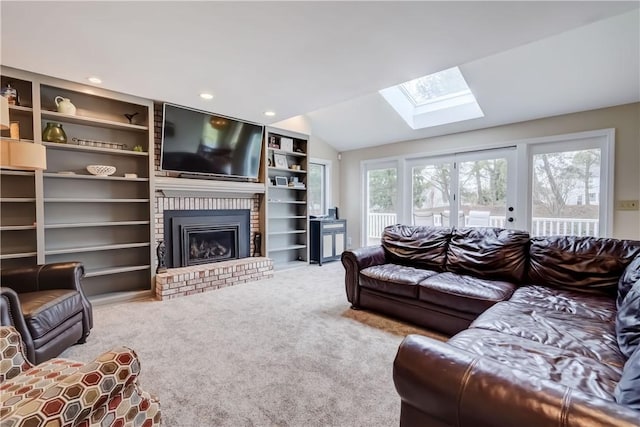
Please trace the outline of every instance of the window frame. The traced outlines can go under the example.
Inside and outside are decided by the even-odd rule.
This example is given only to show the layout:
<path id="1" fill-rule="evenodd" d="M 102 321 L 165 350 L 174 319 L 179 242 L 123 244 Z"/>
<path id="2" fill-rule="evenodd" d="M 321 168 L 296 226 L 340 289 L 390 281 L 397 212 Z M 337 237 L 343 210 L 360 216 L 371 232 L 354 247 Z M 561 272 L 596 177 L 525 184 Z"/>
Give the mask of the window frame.
<path id="1" fill-rule="evenodd" d="M 324 212 L 320 215 L 327 215 L 329 209 L 331 205 L 332 197 L 331 191 L 332 185 L 332 161 L 327 159 L 315 158 L 310 158 L 308 162 L 309 168 L 310 170 L 312 164 L 320 165 L 324 167 L 323 181 L 324 183 L 324 193 L 322 198 L 324 205 Z M 309 191 L 309 187 L 308 185 L 307 191 Z"/>

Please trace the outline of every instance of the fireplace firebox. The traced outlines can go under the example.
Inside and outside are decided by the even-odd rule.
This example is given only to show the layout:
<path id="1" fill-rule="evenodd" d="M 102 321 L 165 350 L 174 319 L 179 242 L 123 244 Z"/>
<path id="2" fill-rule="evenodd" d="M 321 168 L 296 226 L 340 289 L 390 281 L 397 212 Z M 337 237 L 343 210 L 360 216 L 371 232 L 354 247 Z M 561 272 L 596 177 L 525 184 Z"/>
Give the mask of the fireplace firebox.
<path id="1" fill-rule="evenodd" d="M 166 249 L 165 262 L 168 268 L 182 267 L 248 257 L 250 246 L 249 238 L 250 234 L 250 210 L 164 210 L 164 233 Z"/>

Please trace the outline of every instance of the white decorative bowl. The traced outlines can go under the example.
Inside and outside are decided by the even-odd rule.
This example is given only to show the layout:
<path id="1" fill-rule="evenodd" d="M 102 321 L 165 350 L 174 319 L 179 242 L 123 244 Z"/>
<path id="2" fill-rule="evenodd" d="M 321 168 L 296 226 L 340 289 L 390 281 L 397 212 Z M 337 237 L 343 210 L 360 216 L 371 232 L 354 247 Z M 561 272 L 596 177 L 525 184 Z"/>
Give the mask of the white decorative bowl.
<path id="1" fill-rule="evenodd" d="M 115 173 L 116 169 L 116 167 L 115 166 L 103 165 L 88 165 L 86 168 L 88 172 L 92 174 L 92 175 L 101 176 L 109 176 Z"/>

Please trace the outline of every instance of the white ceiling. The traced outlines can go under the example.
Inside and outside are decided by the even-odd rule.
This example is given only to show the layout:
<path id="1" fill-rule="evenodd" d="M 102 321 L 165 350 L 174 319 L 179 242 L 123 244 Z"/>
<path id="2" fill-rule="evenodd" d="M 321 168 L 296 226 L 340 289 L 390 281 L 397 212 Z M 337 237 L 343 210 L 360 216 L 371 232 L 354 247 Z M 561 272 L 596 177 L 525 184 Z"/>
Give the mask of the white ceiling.
<path id="1" fill-rule="evenodd" d="M 589 109 L 640 101 L 640 31 L 638 1 L 618 2 L 234 2 L 0 2 L 2 41 L 0 55 L 1 64 L 83 83 L 91 75 L 101 76 L 105 88 L 269 124 L 300 115 L 308 117 L 312 132 L 341 151 Z M 379 95 L 377 90 L 456 65 L 460 67 L 485 114 L 485 118 L 413 132 Z M 197 95 L 206 90 L 216 95 L 212 101 L 201 100 Z M 263 115 L 264 110 L 276 110 L 277 116 L 271 119 Z"/>

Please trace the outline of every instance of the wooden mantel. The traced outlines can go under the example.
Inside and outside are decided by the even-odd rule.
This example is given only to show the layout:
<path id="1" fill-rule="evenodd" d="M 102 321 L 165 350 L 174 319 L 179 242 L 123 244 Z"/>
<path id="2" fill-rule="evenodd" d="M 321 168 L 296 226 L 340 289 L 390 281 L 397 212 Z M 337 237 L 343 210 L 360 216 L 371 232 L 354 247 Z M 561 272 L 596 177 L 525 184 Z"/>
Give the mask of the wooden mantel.
<path id="1" fill-rule="evenodd" d="M 155 177 L 155 190 L 162 193 L 166 197 L 229 197 L 250 198 L 257 194 L 265 194 L 265 183 L 227 181 L 208 179 L 198 179 L 167 177 Z"/>

